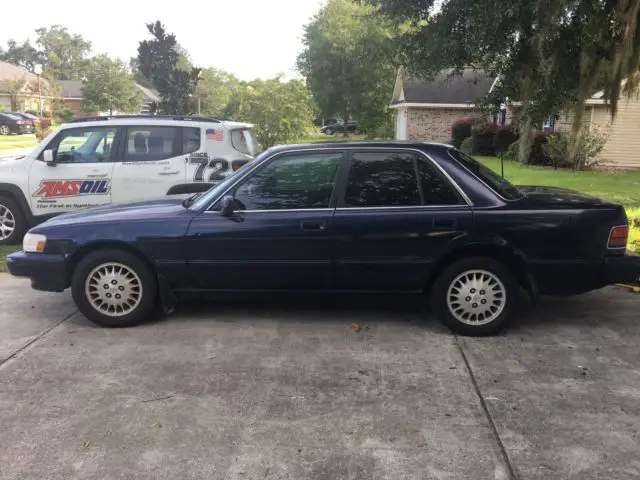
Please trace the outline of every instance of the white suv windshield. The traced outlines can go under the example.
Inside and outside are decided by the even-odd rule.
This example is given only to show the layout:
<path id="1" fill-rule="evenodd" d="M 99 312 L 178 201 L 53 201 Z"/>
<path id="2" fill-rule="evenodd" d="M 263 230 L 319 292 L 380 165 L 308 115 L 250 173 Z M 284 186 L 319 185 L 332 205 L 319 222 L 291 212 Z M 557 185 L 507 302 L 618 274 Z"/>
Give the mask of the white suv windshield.
<path id="1" fill-rule="evenodd" d="M 254 134 L 251 128 L 243 128 L 241 129 L 234 129 L 230 131 L 231 141 L 233 148 L 242 153 L 253 157 L 259 153 L 259 147 L 255 139 Z"/>

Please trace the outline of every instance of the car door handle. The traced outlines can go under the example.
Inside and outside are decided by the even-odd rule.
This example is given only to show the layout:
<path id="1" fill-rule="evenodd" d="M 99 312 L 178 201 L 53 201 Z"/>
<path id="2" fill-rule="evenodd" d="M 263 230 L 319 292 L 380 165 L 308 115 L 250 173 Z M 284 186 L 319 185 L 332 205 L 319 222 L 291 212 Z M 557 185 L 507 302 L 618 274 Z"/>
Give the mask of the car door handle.
<path id="1" fill-rule="evenodd" d="M 457 222 L 455 219 L 443 218 L 434 218 L 432 225 L 433 229 L 438 230 L 453 229 L 457 227 Z"/>
<path id="2" fill-rule="evenodd" d="M 165 171 L 157 173 L 160 175 L 176 175 L 180 173 L 180 171 L 178 170 L 174 171 Z"/>
<path id="3" fill-rule="evenodd" d="M 104 173 L 102 174 L 90 174 L 89 173 L 88 178 L 106 178 L 108 175 L 108 173 Z"/>
<path id="4" fill-rule="evenodd" d="M 325 231 L 327 227 L 327 223 L 324 221 L 302 221 L 301 224 L 301 230 L 304 231 Z"/>

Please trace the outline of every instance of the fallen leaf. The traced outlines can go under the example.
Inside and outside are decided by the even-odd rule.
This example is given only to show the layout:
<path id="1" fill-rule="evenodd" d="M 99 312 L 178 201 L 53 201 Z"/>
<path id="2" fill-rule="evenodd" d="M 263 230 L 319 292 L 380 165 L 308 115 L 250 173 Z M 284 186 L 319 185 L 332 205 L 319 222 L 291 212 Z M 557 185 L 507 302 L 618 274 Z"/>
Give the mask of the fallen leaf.
<path id="1" fill-rule="evenodd" d="M 419 448 L 423 448 L 427 445 L 425 444 L 418 444 L 417 447 Z"/>
<path id="2" fill-rule="evenodd" d="M 90 447 L 92 442 L 90 439 L 84 442 L 84 448 L 86 449 Z"/>
<path id="3" fill-rule="evenodd" d="M 158 422 L 155 423 L 151 426 L 154 427 L 161 428 L 162 426 L 162 424 Z"/>
<path id="4" fill-rule="evenodd" d="M 356 323 L 352 323 L 351 329 L 355 332 L 357 333 L 360 332 L 361 328 L 362 328 L 360 324 Z"/>

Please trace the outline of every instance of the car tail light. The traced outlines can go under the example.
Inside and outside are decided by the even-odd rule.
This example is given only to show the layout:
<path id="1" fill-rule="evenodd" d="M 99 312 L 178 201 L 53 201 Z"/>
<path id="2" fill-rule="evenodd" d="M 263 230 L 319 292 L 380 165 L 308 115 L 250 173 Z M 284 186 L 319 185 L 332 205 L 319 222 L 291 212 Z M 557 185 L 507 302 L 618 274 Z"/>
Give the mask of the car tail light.
<path id="1" fill-rule="evenodd" d="M 23 120 L 17 120 L 17 122 L 16 123 L 20 125 L 27 123 Z"/>
<path id="2" fill-rule="evenodd" d="M 627 226 L 612 227 L 609 237 L 608 248 L 626 248 L 629 234 L 629 227 Z"/>

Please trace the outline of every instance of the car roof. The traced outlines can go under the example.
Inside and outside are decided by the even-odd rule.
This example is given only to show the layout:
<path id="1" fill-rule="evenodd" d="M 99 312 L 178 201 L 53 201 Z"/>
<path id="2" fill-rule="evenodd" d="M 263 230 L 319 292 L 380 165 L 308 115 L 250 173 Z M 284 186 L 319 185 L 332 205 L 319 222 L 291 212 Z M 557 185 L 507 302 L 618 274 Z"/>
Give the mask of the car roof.
<path id="1" fill-rule="evenodd" d="M 423 142 L 410 140 L 406 141 L 398 140 L 366 140 L 360 141 L 344 140 L 342 141 L 311 143 L 295 144 L 291 144 L 272 147 L 271 152 L 276 153 L 298 150 L 327 149 L 354 148 L 408 148 L 428 151 L 432 151 L 436 150 L 441 152 L 454 147 L 450 145 L 433 142 Z"/>
<path id="2" fill-rule="evenodd" d="M 129 125 L 159 125 L 188 126 L 192 125 L 205 126 L 222 125 L 225 129 L 252 128 L 253 124 L 237 122 L 206 117 L 184 116 L 129 115 L 115 115 L 113 116 L 106 116 L 84 117 L 77 118 L 64 124 L 63 128 L 72 128 L 96 126 Z"/>

